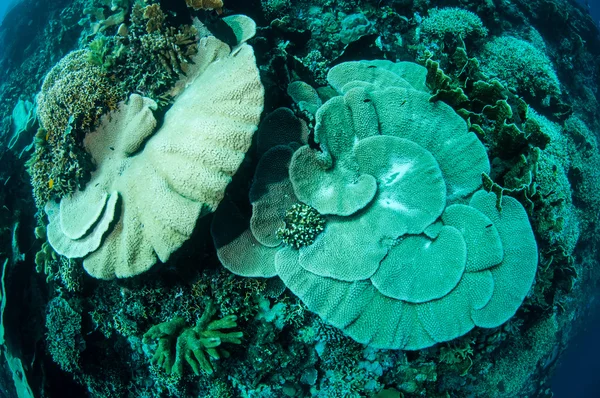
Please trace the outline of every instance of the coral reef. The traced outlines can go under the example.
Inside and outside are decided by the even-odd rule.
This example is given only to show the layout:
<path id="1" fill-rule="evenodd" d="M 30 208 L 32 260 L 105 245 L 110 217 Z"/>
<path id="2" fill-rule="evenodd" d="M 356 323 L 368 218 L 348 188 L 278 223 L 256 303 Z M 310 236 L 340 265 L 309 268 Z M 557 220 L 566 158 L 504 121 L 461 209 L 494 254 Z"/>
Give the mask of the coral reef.
<path id="1" fill-rule="evenodd" d="M 461 336 L 475 327 L 497 328 L 513 316 L 530 289 L 537 266 L 537 247 L 525 210 L 514 198 L 501 198 L 502 214 L 496 206 L 496 195 L 479 191 L 481 174 L 490 170 L 484 148 L 458 115 L 444 104 L 430 102 L 430 94 L 413 89 L 424 86 L 424 70 L 407 65 L 381 62 L 348 62 L 337 66 L 329 72 L 329 83 L 343 95 L 330 99 L 317 111 L 314 140 L 321 147 L 318 152 L 307 145 L 293 151 L 289 144 L 275 146 L 266 152 L 259 162 L 250 194 L 253 212 L 249 231 L 232 241 L 219 235 L 222 229 L 212 228 L 220 258 L 226 267 L 237 274 L 270 276 L 275 273 L 312 310 L 359 342 L 373 347 L 416 350 Z M 322 232 L 312 241 L 292 242 L 292 248 L 281 245 L 281 234 L 274 234 L 283 214 L 285 228 L 289 228 L 288 202 L 297 200 L 306 203 L 310 212 L 327 220 Z M 233 212 L 226 210 L 215 215 L 214 223 L 223 225 Z M 466 157 L 461 160 L 457 157 L 456 148 Z"/>
<path id="2" fill-rule="evenodd" d="M 598 86 L 600 38 L 597 25 L 575 1 L 563 0 L 458 1 L 400 0 L 225 1 L 84 0 L 45 2 L 22 0 L 0 26 L 0 63 L 6 76 L 0 84 L 0 184 L 0 253 L 4 259 L 2 347 L 17 391 L 29 396 L 155 397 L 159 396 L 346 397 L 551 396 L 551 374 L 575 330 L 585 323 L 600 273 L 597 263 L 600 231 Z M 225 111 L 230 116 L 213 118 L 189 105 L 197 100 L 188 90 L 206 66 L 202 59 L 216 59 L 214 68 L 226 74 L 225 59 L 245 57 L 249 37 L 254 50 L 253 71 L 265 88 L 264 119 L 255 138 L 221 135 L 221 126 L 240 110 Z M 231 156 L 212 149 L 224 144 L 220 137 L 240 144 L 224 178 L 209 179 L 219 185 L 206 201 L 215 217 L 190 217 L 181 235 L 182 212 L 170 212 L 169 192 L 205 178 L 190 159 L 210 158 L 209 164 L 224 164 Z M 49 91 L 52 66 L 75 55 L 81 67 L 59 73 L 55 85 L 86 96 L 86 101 L 46 97 L 45 123 L 62 123 L 55 132 L 42 123 L 36 134 L 34 94 Z M 84 268 L 111 279 L 125 263 L 141 265 L 145 252 L 133 243 L 151 239 L 153 254 L 136 277 L 105 281 L 88 276 Z M 185 113 L 196 112 L 215 134 L 194 150 Z M 198 90 L 211 106 L 229 80 L 216 72 Z M 162 129 L 173 130 L 160 155 L 132 171 L 131 164 L 150 157 L 146 152 Z M 34 173 L 37 215 L 22 162 L 32 134 L 35 153 L 28 166 Z M 231 334 L 233 345 L 206 338 L 207 327 L 234 326 L 207 332 Z M 212 34 L 231 45 L 232 52 L 202 46 Z M 93 193 L 99 174 L 118 176 Z M 119 125 L 119 140 L 97 135 Z M 120 160 L 124 177 L 109 162 Z M 426 228 L 417 228 L 418 220 L 429 217 Z M 131 105 L 137 109 L 126 118 L 121 114 Z M 97 82 L 82 82 L 86 70 Z M 92 85 L 102 81 L 106 86 L 100 92 Z M 240 94 L 226 100 L 240 105 Z M 142 273 L 161 259 L 165 264 Z M 453 151 L 442 150 L 449 139 Z M 512 261 L 522 255 L 532 261 Z M 419 350 L 389 350 L 400 346 Z M 419 184 L 431 187 L 424 195 Z"/>

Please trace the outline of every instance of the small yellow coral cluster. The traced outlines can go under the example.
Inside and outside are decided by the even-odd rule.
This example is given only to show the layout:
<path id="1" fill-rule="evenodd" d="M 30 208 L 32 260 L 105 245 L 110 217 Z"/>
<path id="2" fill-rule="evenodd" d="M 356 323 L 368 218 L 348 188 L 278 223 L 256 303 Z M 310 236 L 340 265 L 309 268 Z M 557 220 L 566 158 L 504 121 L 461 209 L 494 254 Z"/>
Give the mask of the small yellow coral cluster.
<path id="1" fill-rule="evenodd" d="M 137 49 L 126 56 L 129 58 L 127 64 L 142 66 L 138 69 L 122 71 L 125 76 L 137 76 L 136 80 L 148 81 L 149 79 L 138 76 L 142 73 L 152 75 L 151 71 L 157 68 L 155 76 L 163 76 L 158 80 L 165 80 L 162 84 L 166 86 L 170 85 L 169 81 L 176 79 L 183 70 L 185 64 L 192 63 L 191 59 L 197 52 L 198 31 L 191 25 L 183 25 L 178 28 L 165 23 L 166 16 L 158 4 L 151 5 L 143 7 L 140 3 L 136 3 L 132 9 L 131 24 L 129 31 L 129 45 Z M 136 87 L 137 91 L 150 96 L 142 87 Z"/>
<path id="2" fill-rule="evenodd" d="M 223 6 L 223 0 L 186 0 L 187 6 L 193 8 L 197 10 L 202 9 L 211 10 L 215 10 L 218 12 L 220 12 Z"/>

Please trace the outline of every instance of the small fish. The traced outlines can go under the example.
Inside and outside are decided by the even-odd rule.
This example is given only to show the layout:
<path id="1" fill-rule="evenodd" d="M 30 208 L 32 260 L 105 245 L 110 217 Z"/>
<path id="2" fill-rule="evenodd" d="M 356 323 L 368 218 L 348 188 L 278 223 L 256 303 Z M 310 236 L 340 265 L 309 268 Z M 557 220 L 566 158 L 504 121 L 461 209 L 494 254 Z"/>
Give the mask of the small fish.
<path id="1" fill-rule="evenodd" d="M 54 184 L 54 180 L 52 178 L 48 181 L 48 185 L 49 189 L 53 189 Z"/>

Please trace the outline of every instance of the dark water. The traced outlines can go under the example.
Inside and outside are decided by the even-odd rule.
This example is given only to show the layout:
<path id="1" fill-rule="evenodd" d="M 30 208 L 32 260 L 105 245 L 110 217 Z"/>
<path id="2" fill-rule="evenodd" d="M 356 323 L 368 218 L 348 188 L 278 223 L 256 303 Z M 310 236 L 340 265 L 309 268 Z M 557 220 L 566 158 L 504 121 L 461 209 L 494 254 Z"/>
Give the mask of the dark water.
<path id="1" fill-rule="evenodd" d="M 561 358 L 552 382 L 552 390 L 556 398 L 566 398 L 571 397 L 592 398 L 600 396 L 600 378 L 597 376 L 600 371 L 600 364 L 598 360 L 600 355 L 600 309 L 597 302 L 590 312 L 588 318 L 584 320 L 584 325 L 573 337 L 569 346 Z"/>

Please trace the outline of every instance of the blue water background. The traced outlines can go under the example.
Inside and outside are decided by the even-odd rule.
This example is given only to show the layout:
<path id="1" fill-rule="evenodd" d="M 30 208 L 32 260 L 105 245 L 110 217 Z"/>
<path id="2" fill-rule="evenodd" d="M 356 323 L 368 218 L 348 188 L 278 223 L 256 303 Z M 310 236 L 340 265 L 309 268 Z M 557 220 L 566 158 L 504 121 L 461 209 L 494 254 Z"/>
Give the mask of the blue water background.
<path id="1" fill-rule="evenodd" d="M 0 0 L 0 25 L 3 20 L 8 11 L 9 11 L 17 4 L 22 0 Z M 51 0 L 45 0 L 48 1 L 53 1 Z"/>

